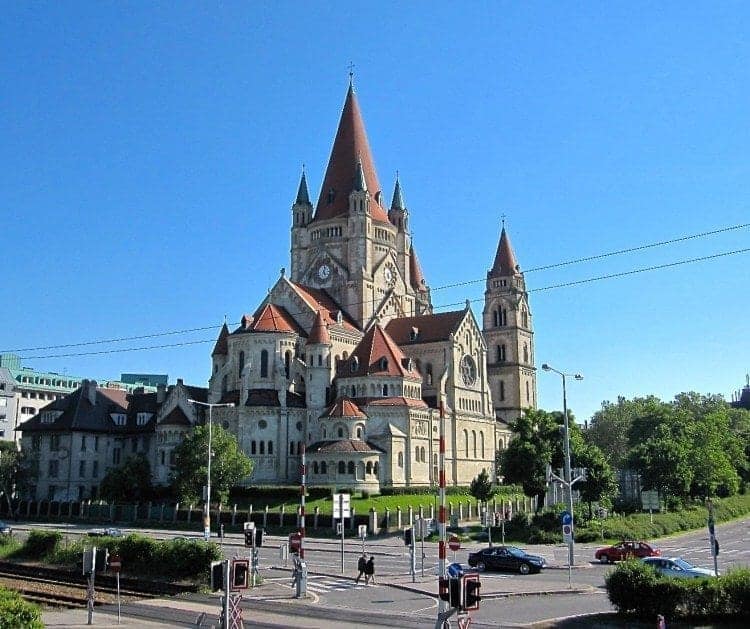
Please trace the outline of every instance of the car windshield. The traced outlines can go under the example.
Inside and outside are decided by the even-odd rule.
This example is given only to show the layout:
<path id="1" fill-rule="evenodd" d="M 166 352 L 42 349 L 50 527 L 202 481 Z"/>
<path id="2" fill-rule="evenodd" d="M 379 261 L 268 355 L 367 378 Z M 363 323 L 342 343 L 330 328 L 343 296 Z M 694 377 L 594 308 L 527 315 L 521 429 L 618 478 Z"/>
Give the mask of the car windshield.
<path id="1" fill-rule="evenodd" d="M 694 566 L 688 562 L 683 559 L 676 559 L 675 561 L 674 559 L 674 564 L 684 570 L 690 570 L 694 569 Z"/>

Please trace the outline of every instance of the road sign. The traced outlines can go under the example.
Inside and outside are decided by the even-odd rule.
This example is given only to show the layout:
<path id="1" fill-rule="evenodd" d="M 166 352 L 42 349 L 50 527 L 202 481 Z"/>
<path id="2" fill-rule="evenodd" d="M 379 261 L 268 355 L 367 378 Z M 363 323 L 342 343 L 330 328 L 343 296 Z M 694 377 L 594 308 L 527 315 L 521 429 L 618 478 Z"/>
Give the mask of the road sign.
<path id="1" fill-rule="evenodd" d="M 562 529 L 563 539 L 564 543 L 570 543 L 572 540 L 572 526 L 569 524 L 563 524 Z"/>
<path id="2" fill-rule="evenodd" d="M 563 525 L 571 525 L 572 523 L 572 515 L 568 512 L 566 511 L 561 514 L 561 521 Z"/>
<path id="3" fill-rule="evenodd" d="M 246 521 L 243 526 L 244 530 L 244 531 L 253 530 L 255 527 L 255 523 L 252 521 Z"/>
<path id="4" fill-rule="evenodd" d="M 660 511 L 660 502 L 659 495 L 658 491 L 653 490 L 649 491 L 641 491 L 642 508 L 645 510 L 653 510 Z"/>
<path id="5" fill-rule="evenodd" d="M 351 518 L 350 494 L 342 493 L 335 493 L 333 496 L 333 519 L 339 519 L 346 518 Z"/>
<path id="6" fill-rule="evenodd" d="M 358 528 L 358 535 L 361 539 L 365 539 L 367 535 L 367 525 L 359 525 Z"/>
<path id="7" fill-rule="evenodd" d="M 459 538 L 455 535 L 452 535 L 449 540 L 448 545 L 450 550 L 455 552 L 456 551 L 460 549 L 460 542 Z"/>
<path id="8" fill-rule="evenodd" d="M 113 554 L 110 559 L 109 563 L 109 567 L 114 573 L 119 573 L 121 569 L 121 556 Z"/>

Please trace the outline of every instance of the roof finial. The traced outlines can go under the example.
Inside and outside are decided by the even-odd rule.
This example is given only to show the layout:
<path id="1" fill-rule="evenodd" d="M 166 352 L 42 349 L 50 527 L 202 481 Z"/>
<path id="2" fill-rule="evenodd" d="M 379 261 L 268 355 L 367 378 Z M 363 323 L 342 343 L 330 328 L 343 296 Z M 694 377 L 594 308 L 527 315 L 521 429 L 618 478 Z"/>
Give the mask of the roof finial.
<path id="1" fill-rule="evenodd" d="M 353 89 L 353 83 L 354 69 L 355 65 L 350 61 L 348 68 L 349 68 L 349 87 Z"/>
<path id="2" fill-rule="evenodd" d="M 503 230 L 505 227 L 506 214 L 504 212 L 501 216 L 502 226 Z"/>
<path id="3" fill-rule="evenodd" d="M 224 318 L 224 323 L 226 326 L 227 322 L 227 316 L 225 313 Z"/>
<path id="4" fill-rule="evenodd" d="M 750 374 L 746 374 L 746 385 L 749 386 L 750 386 Z"/>

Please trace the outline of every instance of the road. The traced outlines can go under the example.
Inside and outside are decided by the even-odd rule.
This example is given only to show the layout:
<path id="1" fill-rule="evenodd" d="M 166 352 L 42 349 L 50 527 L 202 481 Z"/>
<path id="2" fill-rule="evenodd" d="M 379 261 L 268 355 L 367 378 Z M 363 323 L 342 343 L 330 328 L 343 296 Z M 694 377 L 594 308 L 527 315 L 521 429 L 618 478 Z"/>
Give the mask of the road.
<path id="1" fill-rule="evenodd" d="M 346 539 L 342 575 L 340 540 L 322 539 L 306 540 L 306 560 L 310 570 L 308 586 L 309 599 L 305 602 L 294 599 L 289 571 L 280 557 L 279 546 L 285 539 L 268 535 L 260 552 L 260 564 L 264 585 L 247 594 L 245 619 L 250 614 L 262 626 L 310 627 L 367 626 L 429 627 L 434 625 L 437 604 L 435 599 L 437 563 L 436 544 L 425 544 L 425 577 L 421 578 L 421 553 L 418 545 L 417 573 L 413 579 L 409 572 L 409 551 L 398 537 L 365 540 L 365 551 L 375 557 L 377 586 L 355 585 L 356 561 L 362 549 L 360 540 Z M 597 544 L 578 544 L 570 580 L 566 566 L 567 549 L 563 546 L 524 546 L 528 551 L 545 556 L 550 567 L 541 574 L 528 576 L 486 573 L 482 575 L 483 600 L 479 610 L 472 614 L 472 627 L 521 627 L 553 619 L 612 611 L 603 587 L 605 574 L 613 568 L 592 561 Z M 750 566 L 750 519 L 717 525 L 717 536 L 721 544 L 719 567 L 722 572 L 734 566 Z M 665 556 L 680 555 L 700 566 L 711 566 L 707 531 L 702 530 L 665 538 L 655 542 Z M 224 556 L 247 555 L 241 535 L 228 535 L 223 544 Z M 209 619 L 219 605 L 214 597 L 201 602 Z M 165 538 L 185 534 L 178 531 L 154 531 L 138 529 L 143 533 Z M 145 604 L 131 609 L 133 616 L 159 612 Z M 456 552 L 456 560 L 465 562 L 467 551 L 481 548 L 478 543 Z M 61 527 L 71 536 L 85 532 L 85 527 Z M 40 525 L 22 525 L 15 528 L 35 528 Z M 176 604 L 171 600 L 163 603 L 168 606 Z"/>

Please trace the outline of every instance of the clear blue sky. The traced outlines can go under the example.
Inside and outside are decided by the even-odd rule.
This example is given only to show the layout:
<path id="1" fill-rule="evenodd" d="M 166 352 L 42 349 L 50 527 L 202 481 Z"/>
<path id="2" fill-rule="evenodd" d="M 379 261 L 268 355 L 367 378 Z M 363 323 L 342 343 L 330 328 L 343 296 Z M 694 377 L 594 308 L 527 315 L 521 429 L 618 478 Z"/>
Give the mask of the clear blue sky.
<path id="1" fill-rule="evenodd" d="M 750 166 L 750 10 L 744 2 L 591 3 L 139 2 L 6 3 L 0 23 L 0 195 L 2 260 L 0 350 L 39 347 L 215 325 L 216 330 L 80 348 L 20 352 L 24 357 L 206 340 L 212 341 L 170 349 L 24 360 L 25 365 L 81 376 L 115 379 L 122 372 L 156 372 L 204 386 L 209 375 L 211 343 L 226 314 L 232 324 L 254 309 L 288 263 L 290 211 L 303 162 L 313 196 L 317 195 L 346 90 L 348 63 L 354 61 L 357 91 L 381 183 L 390 200 L 395 171 L 399 170 L 426 279 L 432 287 L 483 278 L 494 257 L 503 213 L 521 266 L 527 269 L 749 222 Z M 582 422 L 605 400 L 651 394 L 667 399 L 684 390 L 728 395 L 742 385 L 750 364 L 748 253 L 547 291 L 548 286 L 749 247 L 748 228 L 677 244 L 526 275 L 536 335 L 536 362 L 583 373 L 586 380 L 569 386 L 569 405 Z M 480 318 L 483 282 L 432 292 L 435 306 L 471 300 Z M 560 378 L 539 370 L 539 406 L 550 410 L 561 408 Z"/>

